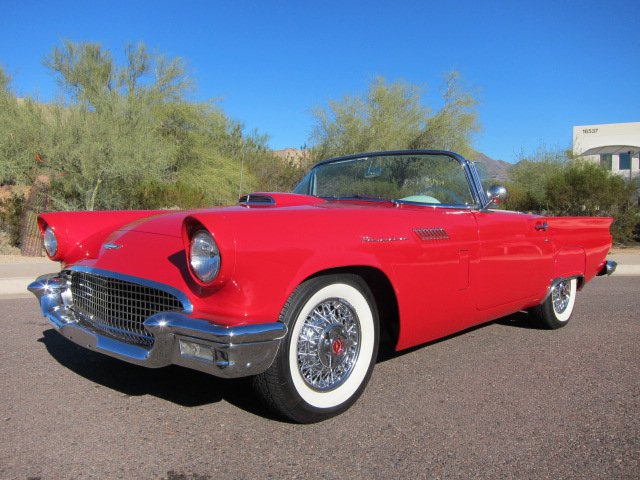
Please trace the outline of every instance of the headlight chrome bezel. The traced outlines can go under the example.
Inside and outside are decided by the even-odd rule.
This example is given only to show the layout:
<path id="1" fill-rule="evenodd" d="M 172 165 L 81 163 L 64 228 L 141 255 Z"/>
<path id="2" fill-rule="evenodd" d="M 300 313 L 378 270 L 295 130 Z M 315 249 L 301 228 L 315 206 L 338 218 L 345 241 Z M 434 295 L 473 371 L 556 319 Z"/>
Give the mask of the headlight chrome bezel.
<path id="1" fill-rule="evenodd" d="M 54 231 L 51 227 L 47 226 L 47 227 L 43 235 L 43 243 L 45 250 L 47 254 L 50 258 L 54 258 L 58 252 L 59 248 L 59 243 Z"/>
<path id="2" fill-rule="evenodd" d="M 200 228 L 191 235 L 189 249 L 189 263 L 190 269 L 198 281 L 207 284 L 212 283 L 217 277 L 220 271 L 221 265 L 221 257 L 219 249 L 213 236 L 206 229 Z"/>

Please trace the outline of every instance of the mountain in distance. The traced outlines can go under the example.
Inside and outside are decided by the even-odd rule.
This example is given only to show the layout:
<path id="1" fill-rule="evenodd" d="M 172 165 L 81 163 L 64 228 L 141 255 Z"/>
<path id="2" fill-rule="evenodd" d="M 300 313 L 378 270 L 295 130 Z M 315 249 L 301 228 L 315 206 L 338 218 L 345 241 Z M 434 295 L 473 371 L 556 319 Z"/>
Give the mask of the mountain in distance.
<path id="1" fill-rule="evenodd" d="M 304 160 L 308 159 L 310 154 L 309 150 L 304 149 L 290 148 L 284 148 L 286 149 L 274 150 L 272 152 L 274 155 L 282 160 L 291 162 L 296 165 L 298 165 Z"/>
<path id="2" fill-rule="evenodd" d="M 510 163 L 502 160 L 496 160 L 480 152 L 474 150 L 469 160 L 474 161 L 480 161 L 486 170 L 486 177 L 487 179 L 503 181 L 508 180 L 508 175 L 509 171 L 514 165 Z M 478 170 L 482 171 L 482 167 Z"/>
<path id="3" fill-rule="evenodd" d="M 474 150 L 469 160 L 481 162 L 484 167 L 480 167 L 480 170 L 486 169 L 485 175 L 488 179 L 495 180 L 504 181 L 508 179 L 508 173 L 513 164 L 502 160 L 496 160 L 480 152 Z M 286 149 L 274 150 L 273 153 L 280 159 L 293 162 L 297 164 L 302 160 L 308 158 L 309 153 L 308 150 L 292 148 L 284 148 Z"/>

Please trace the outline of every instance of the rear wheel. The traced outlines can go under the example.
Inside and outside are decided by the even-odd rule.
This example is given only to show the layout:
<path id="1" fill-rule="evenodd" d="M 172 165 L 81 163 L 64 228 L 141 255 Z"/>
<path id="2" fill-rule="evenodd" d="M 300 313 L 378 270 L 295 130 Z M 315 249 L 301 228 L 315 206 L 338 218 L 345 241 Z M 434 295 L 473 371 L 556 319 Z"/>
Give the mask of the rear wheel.
<path id="1" fill-rule="evenodd" d="M 345 274 L 313 278 L 300 285 L 292 294 L 283 308 L 280 318 L 288 327 L 288 332 L 273 364 L 267 371 L 254 378 L 254 385 L 258 393 L 272 409 L 291 420 L 301 423 L 310 423 L 324 420 L 347 410 L 362 393 L 372 373 L 378 348 L 379 329 L 378 313 L 370 290 L 365 282 L 358 276 Z"/>
<path id="2" fill-rule="evenodd" d="M 560 328 L 567 324 L 572 314 L 575 303 L 577 288 L 577 278 L 556 281 L 552 286 L 551 291 L 543 303 L 531 310 L 537 317 L 540 325 L 548 329 L 555 329 Z"/>

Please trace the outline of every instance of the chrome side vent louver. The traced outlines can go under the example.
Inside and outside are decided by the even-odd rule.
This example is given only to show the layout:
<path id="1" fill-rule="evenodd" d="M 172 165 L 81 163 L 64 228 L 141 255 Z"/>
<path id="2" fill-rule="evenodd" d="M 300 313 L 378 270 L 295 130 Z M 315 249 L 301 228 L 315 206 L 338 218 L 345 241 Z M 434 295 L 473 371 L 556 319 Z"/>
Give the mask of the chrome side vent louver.
<path id="1" fill-rule="evenodd" d="M 261 194 L 250 194 L 240 197 L 239 204 L 249 207 L 254 206 L 272 206 L 276 204 L 275 200 L 272 196 Z"/>
<path id="2" fill-rule="evenodd" d="M 414 228 L 413 230 L 419 238 L 423 241 L 446 240 L 450 239 L 447 233 L 443 228 Z"/>

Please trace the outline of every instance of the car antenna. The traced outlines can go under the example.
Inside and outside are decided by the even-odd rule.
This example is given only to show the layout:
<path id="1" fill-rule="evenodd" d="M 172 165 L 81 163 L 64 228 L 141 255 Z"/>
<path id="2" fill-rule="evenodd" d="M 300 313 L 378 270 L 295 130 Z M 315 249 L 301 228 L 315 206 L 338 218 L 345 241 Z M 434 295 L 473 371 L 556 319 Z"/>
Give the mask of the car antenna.
<path id="1" fill-rule="evenodd" d="M 242 192 L 243 175 L 244 161 L 245 153 L 244 144 L 242 145 L 241 166 L 240 172 L 239 189 L 238 198 L 241 196 Z"/>

